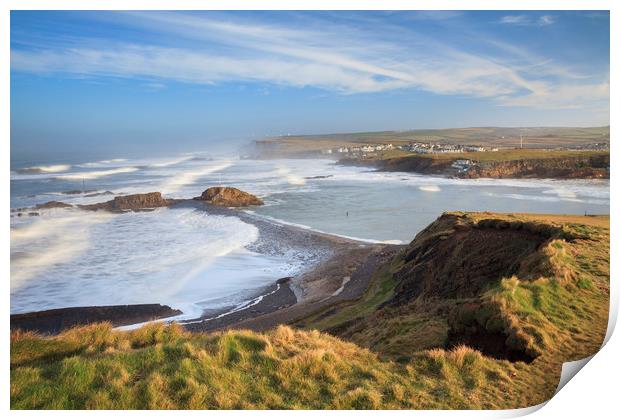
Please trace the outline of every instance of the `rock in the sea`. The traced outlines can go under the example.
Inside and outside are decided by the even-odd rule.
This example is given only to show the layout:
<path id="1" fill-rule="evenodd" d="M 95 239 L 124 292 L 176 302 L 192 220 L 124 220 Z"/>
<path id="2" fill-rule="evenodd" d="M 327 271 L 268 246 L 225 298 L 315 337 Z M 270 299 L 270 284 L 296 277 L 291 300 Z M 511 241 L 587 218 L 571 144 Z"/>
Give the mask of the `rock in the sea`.
<path id="1" fill-rule="evenodd" d="M 101 209 L 111 211 L 121 212 L 124 211 L 149 209 L 168 206 L 176 202 L 176 200 L 168 199 L 163 198 L 160 192 L 150 192 L 150 193 L 121 196 L 116 197 L 112 200 L 106 202 L 89 205 L 79 205 L 80 208 L 88 210 L 97 210 Z"/>
<path id="2" fill-rule="evenodd" d="M 200 197 L 195 197 L 194 200 L 199 200 L 206 201 L 214 205 L 229 207 L 242 207 L 252 205 L 264 205 L 263 201 L 257 197 L 249 193 L 245 192 L 233 187 L 211 187 L 203 192 Z"/>
<path id="3" fill-rule="evenodd" d="M 64 203 L 65 202 L 55 201 L 50 201 L 43 204 L 39 204 L 34 207 L 37 209 L 44 209 L 59 208 L 63 208 L 74 207 L 70 204 Z"/>
<path id="4" fill-rule="evenodd" d="M 105 195 L 111 195 L 115 194 L 111 191 L 107 190 L 103 192 L 101 192 L 86 194 L 85 197 L 93 197 Z"/>
<path id="5" fill-rule="evenodd" d="M 73 307 L 10 315 L 10 330 L 32 331 L 44 334 L 57 334 L 65 329 L 97 322 L 110 322 L 114 327 L 134 324 L 183 314 L 180 310 L 170 308 L 169 306 L 157 304 L 138 304 L 134 305 L 97 306 L 85 307 Z"/>
<path id="6" fill-rule="evenodd" d="M 125 210 L 162 207 L 169 205 L 169 201 L 163 198 L 160 192 L 151 192 L 151 193 L 122 196 L 116 197 L 112 201 L 114 209 Z"/>

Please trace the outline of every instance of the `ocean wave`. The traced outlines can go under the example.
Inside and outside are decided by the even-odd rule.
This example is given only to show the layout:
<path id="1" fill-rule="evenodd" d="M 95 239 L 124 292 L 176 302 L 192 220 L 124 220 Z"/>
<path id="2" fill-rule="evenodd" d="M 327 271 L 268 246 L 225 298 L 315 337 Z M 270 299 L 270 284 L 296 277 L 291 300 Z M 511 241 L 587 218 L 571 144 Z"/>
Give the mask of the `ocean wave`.
<path id="1" fill-rule="evenodd" d="M 195 183 L 200 178 L 213 173 L 226 169 L 232 165 L 232 161 L 224 161 L 213 165 L 201 168 L 201 169 L 187 171 L 175 174 L 163 182 L 157 187 L 160 192 L 168 194 L 177 192 L 183 187 Z"/>
<path id="2" fill-rule="evenodd" d="M 58 164 L 60 165 L 37 166 L 25 168 L 16 169 L 15 172 L 19 174 L 40 174 L 51 173 L 64 172 L 68 171 L 71 167 L 71 165 L 65 164 Z"/>
<path id="3" fill-rule="evenodd" d="M 438 192 L 442 190 L 436 185 L 423 185 L 419 187 L 419 190 L 427 192 Z"/>
<path id="4" fill-rule="evenodd" d="M 293 172 L 288 166 L 278 165 L 276 172 L 278 177 L 285 179 L 289 184 L 302 186 L 306 184 L 305 177 Z"/>
<path id="5" fill-rule="evenodd" d="M 174 160 L 157 162 L 148 164 L 147 166 L 156 168 L 159 167 L 166 167 L 175 165 L 188 161 L 194 160 L 194 156 L 189 156 L 180 158 Z"/>
<path id="6" fill-rule="evenodd" d="M 36 224 L 11 229 L 11 311 L 43 310 L 55 307 L 158 302 L 173 304 L 177 302 L 191 303 L 208 296 L 224 296 L 249 286 L 205 275 L 205 269 L 221 258 L 244 248 L 258 239 L 258 228 L 235 217 L 213 215 L 192 209 L 160 209 L 147 213 L 102 214 L 73 210 L 67 215 L 47 218 L 43 214 Z"/>
<path id="7" fill-rule="evenodd" d="M 21 226 L 12 226 L 10 234 L 11 240 L 11 271 L 10 286 L 12 291 L 21 287 L 28 281 L 46 271 L 51 266 L 67 263 L 85 253 L 91 246 L 89 230 L 95 225 L 109 221 L 114 215 L 100 212 L 85 216 L 81 210 L 63 211 L 49 210 L 47 211 L 40 211 L 41 217 L 31 223 Z M 58 217 L 46 217 L 54 215 Z"/>
<path id="8" fill-rule="evenodd" d="M 53 178 L 59 179 L 66 180 L 75 180 L 92 179 L 119 174 L 134 172 L 140 170 L 136 167 L 122 167 L 113 169 L 97 171 L 80 172 L 70 173 L 62 175 L 58 175 Z"/>
<path id="9" fill-rule="evenodd" d="M 125 158 L 115 158 L 113 159 L 101 160 L 99 161 L 82 163 L 75 166 L 82 167 L 108 167 L 112 165 L 115 165 L 126 162 L 129 160 Z"/>

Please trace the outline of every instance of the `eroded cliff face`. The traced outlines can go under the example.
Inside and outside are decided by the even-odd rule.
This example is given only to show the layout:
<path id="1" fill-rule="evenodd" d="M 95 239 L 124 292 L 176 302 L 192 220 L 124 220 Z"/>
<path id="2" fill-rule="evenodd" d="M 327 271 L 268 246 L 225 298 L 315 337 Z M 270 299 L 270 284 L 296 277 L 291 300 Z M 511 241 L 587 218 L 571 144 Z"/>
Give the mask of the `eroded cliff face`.
<path id="1" fill-rule="evenodd" d="M 469 169 L 469 171 L 459 174 L 459 176 L 467 178 L 482 178 L 559 178 L 563 179 L 584 178 L 609 178 L 609 154 L 606 157 L 586 158 L 546 159 L 539 159 L 504 161 L 478 164 Z"/>
<path id="2" fill-rule="evenodd" d="M 374 166 L 383 171 L 410 172 L 416 172 L 426 174 L 445 174 L 449 172 L 457 172 L 451 168 L 452 160 L 437 160 L 429 157 L 417 156 L 402 157 L 378 160 L 374 159 L 368 159 L 346 158 L 340 160 L 339 164 L 350 166 Z"/>
<path id="3" fill-rule="evenodd" d="M 535 254 L 542 243 L 549 239 L 551 234 L 526 227 L 520 222 L 514 224 L 489 221 L 477 224 L 464 216 L 452 214 L 444 214 L 417 237 L 409 246 L 403 256 L 403 267 L 395 273 L 397 284 L 391 304 L 403 304 L 419 297 L 448 299 L 459 298 L 469 298 L 477 296 L 489 285 L 497 284 L 501 279 L 517 273 L 522 265 L 531 255 Z"/>
<path id="4" fill-rule="evenodd" d="M 560 226 L 519 220 L 509 220 L 490 217 L 475 219 L 466 214 L 446 213 L 418 235 L 401 255 L 403 265 L 394 274 L 396 284 L 394 296 L 385 306 L 407 306 L 419 301 L 451 302 L 450 307 L 445 309 L 448 327 L 445 344 L 447 348 L 460 344 L 472 346 L 494 357 L 516 360 L 530 361 L 540 355 L 542 349 L 536 342 L 535 335 L 528 331 L 502 300 L 487 292 L 501 288 L 503 283 L 511 281 L 530 283 L 542 278 L 570 281 L 574 281 L 574 273 L 565 271 L 566 266 L 552 262 L 552 256 L 559 246 L 577 239 L 579 235 L 563 230 Z"/>
<path id="5" fill-rule="evenodd" d="M 569 300 L 577 296 L 587 296 L 596 289 L 590 281 L 601 273 L 599 286 L 601 301 L 605 299 L 607 279 L 604 270 L 592 270 L 590 263 L 582 263 L 595 240 L 605 255 L 606 230 L 577 224 L 577 220 L 531 215 L 451 212 L 444 214 L 416 236 L 412 242 L 374 272 L 375 282 L 367 299 L 354 304 L 354 309 L 336 309 L 317 317 L 329 332 L 397 358 L 407 359 L 415 351 L 439 347 L 450 349 L 464 344 L 496 359 L 531 362 L 548 350 L 554 337 L 564 333 L 562 325 L 564 316 L 578 316 Z"/>
<path id="6" fill-rule="evenodd" d="M 609 153 L 588 157 L 552 158 L 489 161 L 481 162 L 476 162 L 466 171 L 461 171 L 451 166 L 456 159 L 439 159 L 428 156 L 408 156 L 386 159 L 343 159 L 338 162 L 343 165 L 362 166 L 374 166 L 379 170 L 388 171 L 416 172 L 421 174 L 444 175 L 465 178 L 543 178 L 574 179 L 609 178 L 609 169 L 610 162 Z"/>

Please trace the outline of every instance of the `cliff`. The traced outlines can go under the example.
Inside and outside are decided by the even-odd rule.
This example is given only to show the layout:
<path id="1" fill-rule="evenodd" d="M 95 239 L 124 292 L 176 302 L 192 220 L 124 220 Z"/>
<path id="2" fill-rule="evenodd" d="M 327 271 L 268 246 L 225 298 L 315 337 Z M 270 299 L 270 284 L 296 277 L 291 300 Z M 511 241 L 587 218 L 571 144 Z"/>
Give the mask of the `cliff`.
<path id="1" fill-rule="evenodd" d="M 520 377 L 534 377 L 550 397 L 558 382 L 561 361 L 579 359 L 592 354 L 599 348 L 605 335 L 609 294 L 609 217 L 602 217 L 469 213 L 445 213 L 419 234 L 407 247 L 377 270 L 365 296 L 359 300 L 320 312 L 298 322 L 297 326 L 320 329 L 373 350 L 386 357 L 403 362 L 415 360 L 418 352 L 434 348 L 449 350 L 464 345 L 477 350 L 487 357 L 518 364 Z M 533 392 L 526 385 L 519 392 Z"/>
<path id="2" fill-rule="evenodd" d="M 424 174 L 443 175 L 465 178 L 552 178 L 563 179 L 586 178 L 609 178 L 610 157 L 608 152 L 573 153 L 569 152 L 559 153 L 552 151 L 522 152 L 516 150 L 508 152 L 494 152 L 470 153 L 462 155 L 408 155 L 388 158 L 342 159 L 338 162 L 344 165 L 373 166 L 382 171 L 390 171 L 413 172 Z M 467 170 L 461 170 L 452 166 L 459 159 L 471 160 L 471 164 Z M 520 158 L 521 153 L 526 157 Z"/>
<path id="3" fill-rule="evenodd" d="M 460 176 L 467 178 L 555 178 L 563 179 L 586 178 L 609 178 L 610 173 L 608 169 L 610 165 L 609 154 L 591 157 L 582 157 L 558 159 L 527 159 L 484 163 L 474 166 L 468 171 Z"/>

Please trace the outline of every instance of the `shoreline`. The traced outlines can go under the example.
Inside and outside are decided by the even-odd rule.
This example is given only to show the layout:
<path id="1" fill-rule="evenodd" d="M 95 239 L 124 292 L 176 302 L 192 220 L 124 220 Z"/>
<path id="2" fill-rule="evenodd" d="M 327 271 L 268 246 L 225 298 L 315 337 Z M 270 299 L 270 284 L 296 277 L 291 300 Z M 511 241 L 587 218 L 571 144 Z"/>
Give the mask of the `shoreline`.
<path id="1" fill-rule="evenodd" d="M 189 207 L 215 215 L 232 216 L 259 228 L 259 240 L 249 245 L 246 249 L 265 255 L 284 255 L 292 253 L 303 259 L 301 269 L 290 277 L 274 278 L 274 282 L 238 305 L 211 311 L 204 311 L 200 317 L 188 319 L 177 319 L 184 315 L 177 309 L 161 303 L 60 308 L 11 315 L 11 329 L 20 329 L 51 334 L 56 334 L 66 327 L 96 322 L 110 321 L 116 327 L 129 329 L 150 322 L 176 322 L 191 331 L 208 331 L 224 329 L 242 323 L 245 328 L 260 329 L 280 323 L 288 323 L 304 314 L 363 293 L 370 281 L 371 270 L 364 276 L 354 275 L 359 266 L 363 266 L 369 257 L 388 247 L 399 248 L 403 245 L 367 242 L 304 228 L 235 209 L 219 207 L 191 200 L 182 200 L 171 207 Z M 167 308 L 166 312 L 153 314 L 153 307 Z M 20 319 L 29 319 L 29 322 L 19 322 Z"/>

